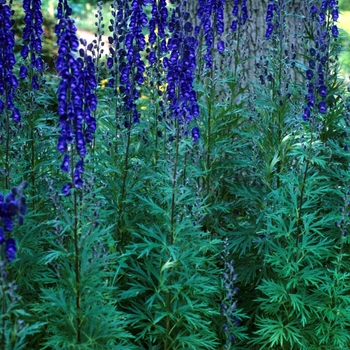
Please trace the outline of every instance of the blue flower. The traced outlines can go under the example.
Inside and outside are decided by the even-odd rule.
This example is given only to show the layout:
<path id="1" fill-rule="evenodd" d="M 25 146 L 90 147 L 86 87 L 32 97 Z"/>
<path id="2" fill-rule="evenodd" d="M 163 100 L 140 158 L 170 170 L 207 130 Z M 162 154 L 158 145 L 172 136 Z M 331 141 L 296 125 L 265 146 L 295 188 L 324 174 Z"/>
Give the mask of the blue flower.
<path id="1" fill-rule="evenodd" d="M 192 138 L 194 142 L 198 141 L 198 140 L 200 137 L 200 131 L 198 127 L 194 127 L 192 130 Z"/>
<path id="2" fill-rule="evenodd" d="M 319 95 L 322 97 L 326 97 L 327 95 L 327 87 L 325 85 L 321 85 L 318 89 Z"/>
<path id="3" fill-rule="evenodd" d="M 337 26 L 335 25 L 333 25 L 331 29 L 333 37 L 336 38 L 339 36 L 339 31 Z"/>
<path id="4" fill-rule="evenodd" d="M 27 67 L 23 65 L 20 67 L 20 71 L 19 74 L 21 79 L 25 79 L 27 77 L 28 71 Z"/>
<path id="5" fill-rule="evenodd" d="M 71 183 L 67 183 L 69 184 L 64 185 L 62 189 L 62 194 L 65 196 L 69 196 L 71 193 L 72 184 Z"/>
<path id="6" fill-rule="evenodd" d="M 14 260 L 15 256 L 16 251 L 17 252 L 16 242 L 14 238 L 7 238 L 5 242 L 5 252 L 7 259 L 9 262 L 13 260 Z"/>
<path id="7" fill-rule="evenodd" d="M 327 105 L 325 101 L 320 101 L 318 107 L 319 111 L 321 114 L 325 114 L 327 110 Z"/>
<path id="8" fill-rule="evenodd" d="M 221 55 L 225 50 L 225 45 L 224 41 L 220 40 L 219 42 L 218 40 L 217 47 L 218 51 Z"/>
<path id="9" fill-rule="evenodd" d="M 306 78 L 307 80 L 311 80 L 312 79 L 314 75 L 313 70 L 309 69 L 306 71 Z"/>
<path id="10" fill-rule="evenodd" d="M 310 114 L 310 109 L 307 107 L 305 107 L 304 112 L 302 116 L 302 118 L 304 121 L 308 121 L 310 118 L 311 112 Z"/>
<path id="11" fill-rule="evenodd" d="M 67 154 L 65 154 L 64 157 L 61 167 L 61 170 L 64 172 L 68 172 L 68 173 L 70 172 L 69 161 L 70 163 L 69 155 Z"/>
<path id="12" fill-rule="evenodd" d="M 310 14 L 313 16 L 318 13 L 316 12 L 318 11 L 316 6 L 314 5 L 313 4 L 310 8 Z"/>
<path id="13" fill-rule="evenodd" d="M 337 22 L 335 21 L 337 21 L 339 17 L 339 13 L 338 8 L 334 8 L 332 11 L 332 17 L 333 21 Z"/>

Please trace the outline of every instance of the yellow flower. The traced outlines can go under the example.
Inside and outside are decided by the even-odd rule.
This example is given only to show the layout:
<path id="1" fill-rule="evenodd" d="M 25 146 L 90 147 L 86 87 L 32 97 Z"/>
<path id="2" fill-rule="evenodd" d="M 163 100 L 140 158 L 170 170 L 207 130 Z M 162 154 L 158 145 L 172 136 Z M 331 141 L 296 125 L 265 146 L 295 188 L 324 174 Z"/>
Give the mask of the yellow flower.
<path id="1" fill-rule="evenodd" d="M 101 87 L 102 91 L 108 83 L 108 79 L 104 79 L 100 81 Z"/>

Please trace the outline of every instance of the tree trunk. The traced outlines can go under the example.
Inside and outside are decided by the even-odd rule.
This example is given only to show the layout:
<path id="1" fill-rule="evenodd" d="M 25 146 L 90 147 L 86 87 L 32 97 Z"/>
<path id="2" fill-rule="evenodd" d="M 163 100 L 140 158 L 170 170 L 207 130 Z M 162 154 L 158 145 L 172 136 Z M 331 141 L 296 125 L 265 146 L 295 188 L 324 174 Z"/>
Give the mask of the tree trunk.
<path id="1" fill-rule="evenodd" d="M 240 79 L 247 83 L 252 80 L 256 80 L 257 71 L 256 66 L 257 59 L 270 47 L 275 45 L 276 41 L 272 40 L 266 40 L 265 35 L 267 26 L 266 21 L 266 13 L 268 0 L 247 0 L 248 19 L 244 25 L 238 27 L 233 34 L 230 28 L 233 18 L 232 13 L 233 1 L 226 0 L 224 13 L 225 31 L 220 39 L 225 39 L 227 52 L 231 51 L 233 56 L 228 66 L 226 61 L 222 69 L 229 67 L 229 71 L 233 73 L 237 73 L 237 62 L 239 61 L 241 66 Z M 307 13 L 306 0 L 291 0 L 293 1 L 279 0 L 281 4 L 286 3 L 284 12 L 290 14 L 285 21 L 286 27 L 283 40 L 288 45 L 290 50 L 292 42 L 296 52 L 302 52 L 300 35 L 303 29 L 303 21 L 301 17 Z M 190 0 L 187 4 L 187 9 L 190 13 L 194 26 L 199 24 L 199 20 L 197 16 L 198 4 L 198 0 Z M 293 70 L 291 77 L 294 81 L 296 78 L 296 74 Z M 214 36 L 214 47 L 218 39 Z M 298 60 L 302 57 L 297 55 Z M 216 52 L 216 46 L 213 51 Z M 245 62 L 242 66 L 242 60 Z"/>

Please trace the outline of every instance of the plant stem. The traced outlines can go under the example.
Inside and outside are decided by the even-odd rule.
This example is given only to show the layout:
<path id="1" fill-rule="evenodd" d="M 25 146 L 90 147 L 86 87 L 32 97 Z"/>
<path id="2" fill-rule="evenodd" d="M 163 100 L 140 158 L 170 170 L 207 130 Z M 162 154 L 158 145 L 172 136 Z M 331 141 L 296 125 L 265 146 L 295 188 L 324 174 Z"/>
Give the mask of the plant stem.
<path id="1" fill-rule="evenodd" d="M 9 114 L 7 108 L 5 108 L 5 113 L 6 133 L 6 141 L 5 160 L 5 188 L 8 189 L 9 189 L 10 174 L 9 157 L 9 153 L 10 129 L 10 125 Z"/>
<path id="2" fill-rule="evenodd" d="M 301 221 L 302 209 L 304 197 L 304 193 L 306 182 L 307 175 L 309 167 L 313 140 L 313 129 L 312 127 L 311 136 L 308 152 L 308 157 L 306 161 L 306 165 L 305 170 L 303 175 L 302 186 L 300 192 L 300 196 L 298 214 L 297 222 L 296 241 L 296 246 L 298 246 L 300 237 L 301 235 Z"/>
<path id="3" fill-rule="evenodd" d="M 1 328 L 2 326 L 1 341 L 1 350 L 5 350 L 5 316 L 6 310 L 5 289 L 5 263 L 4 251 L 3 247 L 0 247 L 0 269 L 1 277 L 0 275 L 1 281 L 1 291 L 2 303 L 1 307 L 2 311 L 1 313 L 2 319 L 2 323 Z"/>
<path id="4" fill-rule="evenodd" d="M 34 171 L 35 165 L 35 158 L 36 160 L 35 153 L 35 142 L 33 126 L 31 126 L 31 131 L 30 129 L 31 137 L 31 170 L 32 196 L 33 211 L 34 211 L 35 205 L 35 197 L 34 197 L 36 192 L 35 189 L 35 169 Z"/>
<path id="5" fill-rule="evenodd" d="M 79 255 L 78 232 L 78 227 L 79 223 L 78 218 L 78 213 L 77 192 L 75 187 L 73 190 L 73 209 L 74 215 L 73 234 L 75 253 L 75 280 L 76 288 L 75 286 L 76 300 L 77 326 L 77 344 L 81 344 L 81 323 L 80 312 L 81 308 L 80 301 L 81 296 L 80 289 L 80 272 Z M 74 159 L 73 152 L 72 150 L 71 161 L 71 173 L 73 188 L 74 186 Z"/>
<path id="6" fill-rule="evenodd" d="M 175 152 L 174 167 L 172 181 L 172 187 L 171 210 L 171 223 L 170 230 L 168 238 L 168 244 L 173 246 L 174 240 L 175 218 L 175 206 L 176 192 L 177 174 L 177 170 L 179 154 L 179 142 L 180 144 L 179 136 L 180 136 L 178 119 L 175 120 L 176 130 L 176 136 L 175 141 L 176 143 L 175 148 Z M 168 288 L 167 297 L 167 302 L 166 309 L 167 307 L 166 326 L 166 337 L 164 343 L 164 350 L 169 350 L 170 348 L 168 336 L 170 335 L 171 329 L 170 315 L 171 311 L 171 302 L 172 294 L 169 287 Z M 172 283 L 172 279 L 170 275 L 168 281 L 168 287 Z M 168 270 L 171 271 L 171 269 Z"/>
<path id="7" fill-rule="evenodd" d="M 174 169 L 173 173 L 172 184 L 172 189 L 171 210 L 171 226 L 170 233 L 168 241 L 170 245 L 172 245 L 174 241 L 174 236 L 175 216 L 175 202 L 176 192 L 177 174 L 177 170 L 179 151 L 179 124 L 177 118 L 175 122 L 176 124 L 176 136 L 175 143 L 176 141 L 175 152 Z"/>
<path id="8" fill-rule="evenodd" d="M 124 169 L 121 193 L 121 198 L 119 208 L 118 218 L 118 222 L 120 223 L 120 219 L 123 211 L 123 203 L 125 199 L 126 193 L 126 184 L 128 172 L 129 162 L 129 154 L 131 138 L 131 113 L 129 113 L 129 122 L 127 134 L 127 140 L 125 156 L 124 165 Z M 126 243 L 126 236 L 125 238 L 124 235 L 121 237 L 122 245 L 123 247 Z M 118 227 L 119 234 L 120 236 L 120 231 Z"/>

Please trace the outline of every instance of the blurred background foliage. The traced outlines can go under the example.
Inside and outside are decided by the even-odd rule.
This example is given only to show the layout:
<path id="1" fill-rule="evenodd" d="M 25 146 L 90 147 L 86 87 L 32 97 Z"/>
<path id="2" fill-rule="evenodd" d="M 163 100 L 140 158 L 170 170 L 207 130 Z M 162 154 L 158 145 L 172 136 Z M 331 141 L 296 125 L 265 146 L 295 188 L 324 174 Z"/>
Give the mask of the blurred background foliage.
<path id="1" fill-rule="evenodd" d="M 350 0 L 340 0 L 339 4 L 341 11 L 339 21 L 339 27 L 343 30 L 341 34 L 341 42 L 343 49 L 342 53 L 341 53 L 339 58 L 341 67 L 341 75 L 350 80 L 350 35 Z"/>
<path id="2" fill-rule="evenodd" d="M 350 80 L 350 7 L 350 0 L 339 0 L 340 15 L 339 20 L 339 27 L 342 29 L 340 38 L 343 50 L 339 57 L 341 69 L 341 76 Z M 54 26 L 56 22 L 55 15 L 55 11 L 57 4 L 57 0 L 42 0 L 45 21 L 44 25 L 43 52 L 46 61 L 51 68 L 54 67 L 54 61 L 56 57 L 56 53 L 51 51 L 56 48 L 56 37 L 54 33 Z M 70 0 L 69 3 L 73 10 L 74 17 L 79 31 L 82 36 L 86 36 L 90 31 L 92 36 L 96 28 L 92 25 L 96 20 L 95 16 L 98 0 Z M 16 29 L 19 33 L 23 25 L 23 14 L 21 6 L 21 2 L 14 2 L 14 6 L 16 23 Z M 110 5 L 113 1 L 103 1 L 103 7 L 105 29 L 108 28 L 109 24 Z M 18 45 L 21 43 L 17 41 Z"/>

